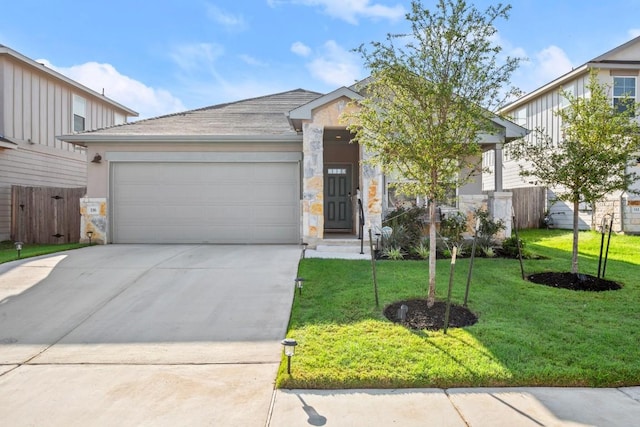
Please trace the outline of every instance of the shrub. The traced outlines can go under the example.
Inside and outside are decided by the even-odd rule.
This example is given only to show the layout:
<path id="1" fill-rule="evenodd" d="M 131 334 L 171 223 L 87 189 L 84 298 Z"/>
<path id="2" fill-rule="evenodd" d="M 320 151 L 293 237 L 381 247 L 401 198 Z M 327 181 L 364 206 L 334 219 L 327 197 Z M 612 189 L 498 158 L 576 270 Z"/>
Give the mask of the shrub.
<path id="1" fill-rule="evenodd" d="M 518 239 L 514 236 L 512 236 L 502 242 L 502 253 L 506 256 L 512 258 L 518 258 Z M 520 240 L 520 249 L 522 250 L 522 254 L 523 258 L 529 258 L 524 256 L 525 254 L 525 248 L 524 250 L 525 245 L 523 240 Z"/>
<path id="2" fill-rule="evenodd" d="M 400 260 L 404 259 L 405 253 L 401 248 L 390 246 L 392 247 L 385 248 L 383 251 L 383 255 L 389 259 L 394 260 Z"/>
<path id="3" fill-rule="evenodd" d="M 422 239 L 424 240 L 420 242 L 418 246 L 414 247 L 412 251 L 418 256 L 422 259 L 428 259 L 429 257 L 430 250 L 429 249 L 429 243 L 428 239 Z"/>
<path id="4" fill-rule="evenodd" d="M 479 219 L 479 225 L 477 239 L 479 245 L 489 247 L 495 244 L 495 236 L 501 231 L 505 229 L 504 221 L 500 219 L 496 221 L 492 218 L 487 210 L 481 209 L 476 209 L 474 212 L 476 218 Z"/>
<path id="5" fill-rule="evenodd" d="M 392 240 L 400 228 L 404 234 L 401 242 L 395 241 L 399 246 L 407 250 L 418 245 L 423 237 L 423 232 L 426 222 L 427 212 L 425 208 L 421 207 L 403 208 L 401 207 L 387 214 L 383 224 L 393 229 Z"/>
<path id="6" fill-rule="evenodd" d="M 463 234 L 467 228 L 467 217 L 460 212 L 454 212 L 447 214 L 447 216 L 441 220 L 440 229 L 440 233 L 449 250 L 451 250 L 451 246 L 461 246 L 463 239 Z"/>

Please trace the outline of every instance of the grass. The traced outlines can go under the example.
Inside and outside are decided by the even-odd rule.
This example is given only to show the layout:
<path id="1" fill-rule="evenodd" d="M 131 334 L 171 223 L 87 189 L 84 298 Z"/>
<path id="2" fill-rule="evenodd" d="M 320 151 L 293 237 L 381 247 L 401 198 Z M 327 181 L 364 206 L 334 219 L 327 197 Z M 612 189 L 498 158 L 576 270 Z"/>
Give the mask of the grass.
<path id="1" fill-rule="evenodd" d="M 87 244 L 75 243 L 69 243 L 67 244 L 52 244 L 48 245 L 42 244 L 27 244 L 23 245 L 23 249 L 21 250 L 20 259 L 38 256 L 87 246 Z M 0 242 L 0 264 L 3 263 L 19 259 L 13 242 L 9 241 Z"/>
<path id="2" fill-rule="evenodd" d="M 622 290 L 596 293 L 571 291 L 538 285 L 522 280 L 517 259 L 475 259 L 468 307 L 479 316 L 479 322 L 471 327 L 449 330 L 447 336 L 440 331 L 415 331 L 396 325 L 383 317 L 382 310 L 388 304 L 403 299 L 426 296 L 428 273 L 426 261 L 378 261 L 377 266 L 380 307 L 375 306 L 370 261 L 301 259 L 298 274 L 306 279 L 303 293 L 295 296 L 288 335 L 298 341 L 290 376 L 283 359 L 277 378 L 277 386 L 283 388 L 381 388 L 497 386 L 584 386 L 611 387 L 640 384 L 640 282 L 640 237 L 613 235 L 605 277 L 623 284 Z M 545 258 L 525 261 L 525 274 L 546 271 L 569 271 L 571 259 L 571 232 L 559 230 L 533 230 L 520 233 L 529 250 Z M 580 232 L 580 272 L 593 275 L 597 274 L 600 233 Z M 459 259 L 456 265 L 453 298 L 455 303 L 462 304 L 469 265 L 469 259 Z M 441 259 L 438 263 L 437 296 L 442 299 L 446 296 L 450 261 Z"/>

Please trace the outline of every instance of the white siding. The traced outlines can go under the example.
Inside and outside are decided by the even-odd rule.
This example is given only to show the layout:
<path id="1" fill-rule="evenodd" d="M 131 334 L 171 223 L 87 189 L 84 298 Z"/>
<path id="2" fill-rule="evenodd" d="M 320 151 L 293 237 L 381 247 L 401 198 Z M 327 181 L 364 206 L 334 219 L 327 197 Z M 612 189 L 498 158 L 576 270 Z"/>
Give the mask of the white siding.
<path id="1" fill-rule="evenodd" d="M 90 92 L 86 92 L 50 75 L 45 71 L 16 59 L 3 54 L 0 58 L 0 135 L 18 143 L 18 149 L 0 149 L 0 240 L 9 239 L 10 229 L 10 205 L 11 185 L 36 186 L 86 187 L 86 150 L 55 138 L 60 135 L 73 133 L 72 101 L 74 93 L 86 99 L 86 119 L 85 126 L 87 130 L 113 126 L 117 111 L 122 116 L 128 113 L 116 107 Z"/>

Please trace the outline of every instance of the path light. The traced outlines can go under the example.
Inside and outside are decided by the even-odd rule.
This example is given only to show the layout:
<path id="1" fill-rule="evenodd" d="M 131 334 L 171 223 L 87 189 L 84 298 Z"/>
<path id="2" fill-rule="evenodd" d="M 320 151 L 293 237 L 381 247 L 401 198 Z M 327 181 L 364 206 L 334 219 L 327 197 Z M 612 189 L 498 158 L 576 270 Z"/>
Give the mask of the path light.
<path id="1" fill-rule="evenodd" d="M 87 230 L 86 235 L 89 240 L 89 246 L 91 246 L 92 242 L 92 237 L 94 232 L 92 231 L 88 231 Z"/>
<path id="2" fill-rule="evenodd" d="M 287 358 L 287 372 L 290 376 L 291 372 L 291 358 L 294 354 L 295 352 L 295 348 L 297 345 L 297 341 L 293 339 L 289 338 L 285 338 L 281 343 L 283 346 L 284 353 Z"/>
<path id="3" fill-rule="evenodd" d="M 408 306 L 404 304 L 403 303 L 398 311 L 398 317 L 401 322 L 405 322 L 407 317 L 408 310 Z"/>
<path id="4" fill-rule="evenodd" d="M 14 243 L 16 251 L 19 259 L 21 255 L 21 251 L 23 248 L 23 242 L 19 242 L 21 241 Z"/>
<path id="5" fill-rule="evenodd" d="M 302 259 L 305 259 L 306 255 L 306 251 L 308 247 L 308 243 L 304 242 L 300 245 L 302 245 Z"/>
<path id="6" fill-rule="evenodd" d="M 303 281 L 304 283 L 305 279 L 301 277 L 297 277 L 294 279 L 295 285 L 299 292 L 299 295 L 301 295 L 303 286 Z"/>

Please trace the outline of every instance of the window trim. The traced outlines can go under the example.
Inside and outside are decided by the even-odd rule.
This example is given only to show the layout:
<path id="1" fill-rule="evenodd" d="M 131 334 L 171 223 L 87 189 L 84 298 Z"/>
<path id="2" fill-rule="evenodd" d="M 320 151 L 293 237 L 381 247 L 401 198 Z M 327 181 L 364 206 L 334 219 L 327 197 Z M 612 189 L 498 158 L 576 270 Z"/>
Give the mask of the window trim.
<path id="1" fill-rule="evenodd" d="M 86 106 L 87 102 L 85 98 L 75 94 L 73 94 L 72 99 L 72 120 L 71 124 L 73 132 L 82 132 L 87 129 L 86 122 Z"/>

